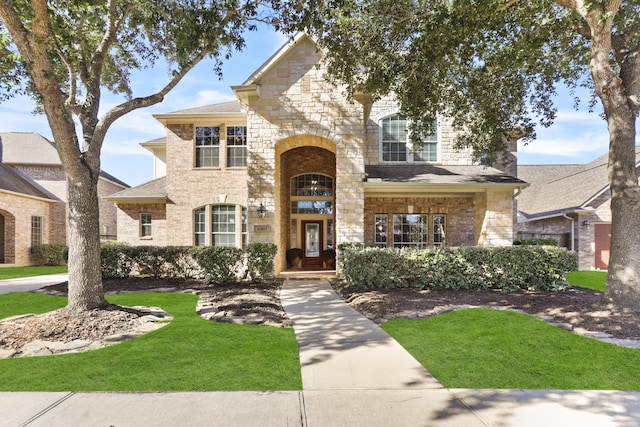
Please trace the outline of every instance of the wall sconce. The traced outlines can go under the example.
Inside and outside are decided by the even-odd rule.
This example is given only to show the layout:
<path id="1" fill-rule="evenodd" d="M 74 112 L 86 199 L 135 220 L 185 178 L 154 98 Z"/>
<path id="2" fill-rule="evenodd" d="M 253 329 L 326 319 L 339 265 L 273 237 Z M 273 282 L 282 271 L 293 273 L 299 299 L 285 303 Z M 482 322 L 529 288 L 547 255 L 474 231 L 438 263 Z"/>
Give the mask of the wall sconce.
<path id="1" fill-rule="evenodd" d="M 408 214 L 413 214 L 414 210 L 414 206 L 412 205 L 407 205 L 407 208 Z"/>
<path id="2" fill-rule="evenodd" d="M 581 224 L 582 224 L 582 227 L 588 229 L 590 225 L 590 223 L 588 219 L 584 219 Z"/>
<path id="3" fill-rule="evenodd" d="M 260 202 L 260 204 L 257 210 L 260 219 L 261 218 L 265 218 L 266 216 L 267 211 L 266 208 L 262 202 Z"/>

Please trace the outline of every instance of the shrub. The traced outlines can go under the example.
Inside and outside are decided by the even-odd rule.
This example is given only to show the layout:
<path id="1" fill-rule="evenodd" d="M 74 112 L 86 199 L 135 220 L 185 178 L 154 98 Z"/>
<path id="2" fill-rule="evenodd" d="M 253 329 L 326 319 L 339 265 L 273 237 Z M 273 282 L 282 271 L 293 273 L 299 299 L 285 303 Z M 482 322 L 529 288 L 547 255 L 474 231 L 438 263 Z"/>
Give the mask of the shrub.
<path id="1" fill-rule="evenodd" d="M 240 272 L 242 265 L 242 250 L 234 247 L 214 246 L 212 247 L 202 247 L 195 251 L 195 257 L 198 263 L 203 270 L 205 279 L 210 283 L 218 284 L 223 283 L 229 283 L 236 282 L 240 276 Z"/>
<path id="2" fill-rule="evenodd" d="M 256 242 L 248 245 L 245 252 L 246 256 L 246 270 L 245 277 L 253 279 L 273 276 L 274 272 L 274 258 L 277 252 L 277 246 L 272 243 L 260 243 Z"/>
<path id="3" fill-rule="evenodd" d="M 102 279 L 118 278 L 125 278 L 130 276 L 135 265 L 135 261 L 130 251 L 134 248 L 126 244 L 118 244 L 110 243 L 108 244 L 101 244 L 101 263 Z"/>
<path id="4" fill-rule="evenodd" d="M 285 251 L 286 259 L 288 268 L 294 267 L 294 262 L 296 258 L 302 259 L 302 249 L 298 248 L 292 248 Z"/>
<path id="5" fill-rule="evenodd" d="M 514 241 L 513 245 L 546 246 L 559 246 L 559 240 L 555 238 L 531 238 L 527 239 L 523 238 L 519 238 Z"/>
<path id="6" fill-rule="evenodd" d="M 63 253 L 67 249 L 65 245 L 59 244 L 41 244 L 31 248 L 31 256 L 37 265 L 56 266 L 62 264 L 64 260 Z"/>
<path id="7" fill-rule="evenodd" d="M 404 287 L 447 289 L 478 289 L 493 288 L 505 291 L 514 291 L 519 289 L 540 290 L 560 290 L 567 286 L 566 273 L 577 268 L 576 254 L 563 248 L 547 246 L 486 247 L 443 247 L 423 249 L 405 250 L 351 246 L 340 246 L 341 254 L 340 261 L 344 278 L 351 285 L 367 288 L 381 288 Z"/>

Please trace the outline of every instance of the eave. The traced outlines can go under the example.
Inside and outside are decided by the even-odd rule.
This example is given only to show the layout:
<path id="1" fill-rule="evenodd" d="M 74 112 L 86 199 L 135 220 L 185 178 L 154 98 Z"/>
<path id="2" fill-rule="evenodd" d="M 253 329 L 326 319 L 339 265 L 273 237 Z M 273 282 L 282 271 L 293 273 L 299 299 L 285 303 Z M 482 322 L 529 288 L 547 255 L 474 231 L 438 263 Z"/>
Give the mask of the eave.
<path id="1" fill-rule="evenodd" d="M 365 197 L 376 197 L 383 196 L 396 197 L 409 195 L 422 196 L 427 196 L 431 195 L 441 197 L 449 195 L 453 197 L 468 196 L 480 193 L 484 193 L 488 190 L 520 190 L 527 187 L 529 184 L 513 183 L 486 183 L 468 184 L 452 183 L 448 184 L 444 183 L 436 184 L 409 182 L 386 182 L 370 180 L 364 183 Z"/>

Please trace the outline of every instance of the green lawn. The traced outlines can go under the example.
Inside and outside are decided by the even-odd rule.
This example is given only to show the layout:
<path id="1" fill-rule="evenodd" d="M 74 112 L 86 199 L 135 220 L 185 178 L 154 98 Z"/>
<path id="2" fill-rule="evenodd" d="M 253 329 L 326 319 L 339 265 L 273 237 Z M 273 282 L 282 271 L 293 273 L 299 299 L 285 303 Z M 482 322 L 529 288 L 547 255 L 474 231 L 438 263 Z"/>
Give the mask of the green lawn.
<path id="1" fill-rule="evenodd" d="M 145 293 L 108 296 L 110 302 L 122 305 L 158 306 L 175 316 L 170 324 L 142 337 L 102 349 L 83 353 L 42 357 L 35 357 L 0 360 L 0 391 L 207 391 L 230 390 L 301 390 L 301 377 L 297 343 L 293 329 L 277 328 L 262 326 L 231 325 L 208 321 L 195 314 L 196 295 L 167 293 Z M 47 311 L 66 305 L 66 298 L 26 293 L 0 295 L 0 318 L 20 312 Z"/>
<path id="2" fill-rule="evenodd" d="M 605 292 L 606 280 L 607 271 L 584 270 L 586 271 L 579 271 L 569 272 L 567 275 L 567 282 L 572 285 Z"/>
<path id="3" fill-rule="evenodd" d="M 431 373 L 448 388 L 505 388 L 528 389 L 589 389 L 640 390 L 640 350 L 623 348 L 571 333 L 524 314 L 487 309 L 465 309 L 421 320 L 397 319 L 384 323 L 383 328 L 400 343 Z"/>
<path id="4" fill-rule="evenodd" d="M 64 266 L 41 266 L 19 267 L 8 267 L 0 268 L 0 280 L 7 279 L 37 276 L 42 275 L 63 273 L 67 273 L 68 270 L 66 265 Z"/>

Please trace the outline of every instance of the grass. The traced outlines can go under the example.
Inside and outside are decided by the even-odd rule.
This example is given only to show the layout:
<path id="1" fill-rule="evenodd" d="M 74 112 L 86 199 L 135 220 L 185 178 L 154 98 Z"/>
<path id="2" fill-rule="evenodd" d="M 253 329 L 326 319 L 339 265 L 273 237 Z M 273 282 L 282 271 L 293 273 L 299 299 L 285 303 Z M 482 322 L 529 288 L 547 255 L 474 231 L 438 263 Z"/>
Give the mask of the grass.
<path id="1" fill-rule="evenodd" d="M 19 267 L 8 267 L 0 268 L 0 280 L 45 275 L 52 274 L 67 273 L 68 271 L 66 264 L 65 266 L 41 266 Z"/>
<path id="2" fill-rule="evenodd" d="M 175 316 L 169 325 L 136 339 L 98 350 L 82 353 L 42 357 L 34 357 L 0 360 L 0 391 L 164 391 L 301 390 L 301 377 L 297 343 L 292 329 L 217 323 L 205 320 L 195 313 L 196 295 L 165 293 L 144 293 L 107 296 L 110 302 L 122 305 L 158 306 Z M 46 311 L 66 304 L 66 298 L 25 293 L 0 295 L 0 318 L 16 313 L 14 306 L 19 306 L 22 312 Z"/>
<path id="3" fill-rule="evenodd" d="M 569 272 L 567 275 L 567 282 L 572 285 L 604 292 L 606 285 L 606 279 L 607 271 L 584 270 L 586 271 L 579 271 Z"/>
<path id="4" fill-rule="evenodd" d="M 624 348 L 574 334 L 527 315 L 513 312 L 487 309 L 465 309 L 422 320 L 398 319 L 384 323 L 383 328 L 400 343 L 431 373 L 447 388 L 482 388 L 640 390 L 640 350 Z"/>

